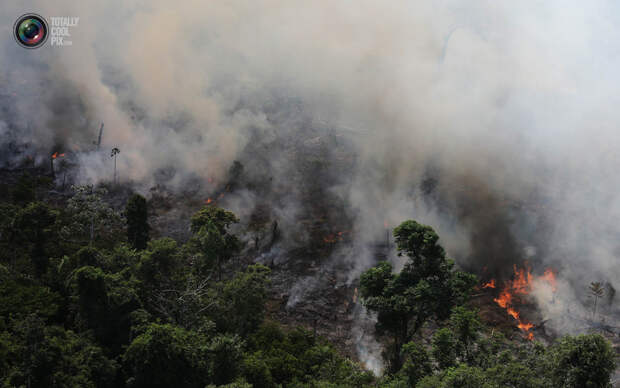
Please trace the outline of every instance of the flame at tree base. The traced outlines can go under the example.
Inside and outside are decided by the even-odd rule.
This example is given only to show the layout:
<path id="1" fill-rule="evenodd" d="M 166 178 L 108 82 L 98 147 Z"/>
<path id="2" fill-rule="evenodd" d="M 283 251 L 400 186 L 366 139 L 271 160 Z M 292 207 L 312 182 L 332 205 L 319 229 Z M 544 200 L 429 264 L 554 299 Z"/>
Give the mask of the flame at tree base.
<path id="1" fill-rule="evenodd" d="M 514 276 L 512 280 L 506 281 L 498 297 L 493 300 L 517 321 L 517 327 L 525 333 L 528 340 L 534 340 L 534 335 L 530 331 L 535 325 L 522 319 L 516 305 L 521 303 L 521 298 L 531 293 L 535 281 L 543 281 L 549 284 L 555 293 L 557 286 L 554 272 L 550 269 L 546 269 L 541 277 L 534 277 L 531 273 L 530 269 L 517 269 L 516 264 L 514 267 Z M 491 280 L 483 285 L 482 288 L 496 288 L 495 278 Z"/>

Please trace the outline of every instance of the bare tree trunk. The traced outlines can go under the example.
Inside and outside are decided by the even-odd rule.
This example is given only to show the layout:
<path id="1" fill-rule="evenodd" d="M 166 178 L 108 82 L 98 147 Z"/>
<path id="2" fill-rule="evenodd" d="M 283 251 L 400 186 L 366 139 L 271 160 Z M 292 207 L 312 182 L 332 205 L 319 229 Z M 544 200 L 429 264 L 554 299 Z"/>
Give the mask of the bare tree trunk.
<path id="1" fill-rule="evenodd" d="M 597 308 L 597 304 L 598 296 L 595 295 L 595 300 L 593 314 L 593 321 L 595 318 Z"/>

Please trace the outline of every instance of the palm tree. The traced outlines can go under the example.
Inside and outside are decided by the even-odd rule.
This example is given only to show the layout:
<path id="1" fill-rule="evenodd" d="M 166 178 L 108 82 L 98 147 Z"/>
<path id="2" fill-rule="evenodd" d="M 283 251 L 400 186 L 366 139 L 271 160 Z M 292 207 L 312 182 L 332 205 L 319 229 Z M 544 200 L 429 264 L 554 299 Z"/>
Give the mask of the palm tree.
<path id="1" fill-rule="evenodd" d="M 120 150 L 116 147 L 114 147 L 111 152 L 111 157 L 115 158 L 114 159 L 114 184 L 116 184 L 116 160 L 117 156 L 120 152 Z"/>
<path id="2" fill-rule="evenodd" d="M 602 297 L 604 295 L 605 291 L 604 287 L 603 287 L 602 283 L 598 282 L 592 282 L 589 287 L 590 294 L 594 297 L 594 301 L 593 318 L 594 319 L 596 313 L 597 305 L 598 298 Z"/>

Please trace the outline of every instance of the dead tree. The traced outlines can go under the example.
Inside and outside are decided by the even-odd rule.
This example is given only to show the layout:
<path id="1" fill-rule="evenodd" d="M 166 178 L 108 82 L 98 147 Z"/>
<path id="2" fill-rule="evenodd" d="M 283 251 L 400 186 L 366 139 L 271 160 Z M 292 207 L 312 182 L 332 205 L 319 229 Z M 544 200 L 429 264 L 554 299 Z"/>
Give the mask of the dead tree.
<path id="1" fill-rule="evenodd" d="M 594 305 L 592 319 L 594 320 L 595 318 L 598 298 L 600 298 L 604 295 L 605 291 L 604 287 L 603 286 L 600 282 L 592 282 L 589 287 L 590 295 L 594 297 Z"/>
<path id="2" fill-rule="evenodd" d="M 93 144 L 95 144 L 97 148 L 96 149 L 98 152 L 100 149 L 100 145 L 101 145 L 104 123 L 102 122 L 100 127 L 97 141 L 93 141 Z"/>
<path id="3" fill-rule="evenodd" d="M 117 160 L 117 156 L 120 152 L 120 150 L 116 147 L 114 147 L 111 152 L 111 157 L 115 158 L 114 159 L 114 180 L 113 178 L 114 184 L 116 184 L 117 178 L 116 169 L 117 165 L 116 160 Z"/>
<path id="4" fill-rule="evenodd" d="M 208 286 L 210 282 L 211 274 L 203 279 L 199 279 L 192 277 L 188 278 L 185 288 L 181 289 L 173 287 L 153 292 L 154 297 L 151 301 L 153 307 L 160 315 L 181 326 L 187 328 L 191 328 L 200 323 L 201 319 L 207 311 L 215 305 L 215 301 L 210 294 L 211 290 Z"/>

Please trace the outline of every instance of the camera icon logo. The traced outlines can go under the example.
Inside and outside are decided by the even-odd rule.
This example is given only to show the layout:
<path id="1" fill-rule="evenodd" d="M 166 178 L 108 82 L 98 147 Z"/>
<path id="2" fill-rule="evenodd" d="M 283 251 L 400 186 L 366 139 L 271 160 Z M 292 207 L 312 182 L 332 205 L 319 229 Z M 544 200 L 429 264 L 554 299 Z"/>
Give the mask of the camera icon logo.
<path id="1" fill-rule="evenodd" d="M 14 32 L 14 36 L 18 44 L 25 48 L 31 49 L 40 47 L 44 44 L 48 36 L 48 25 L 45 19 L 41 16 L 33 13 L 25 14 L 19 17 L 15 23 L 13 31 Z"/>

